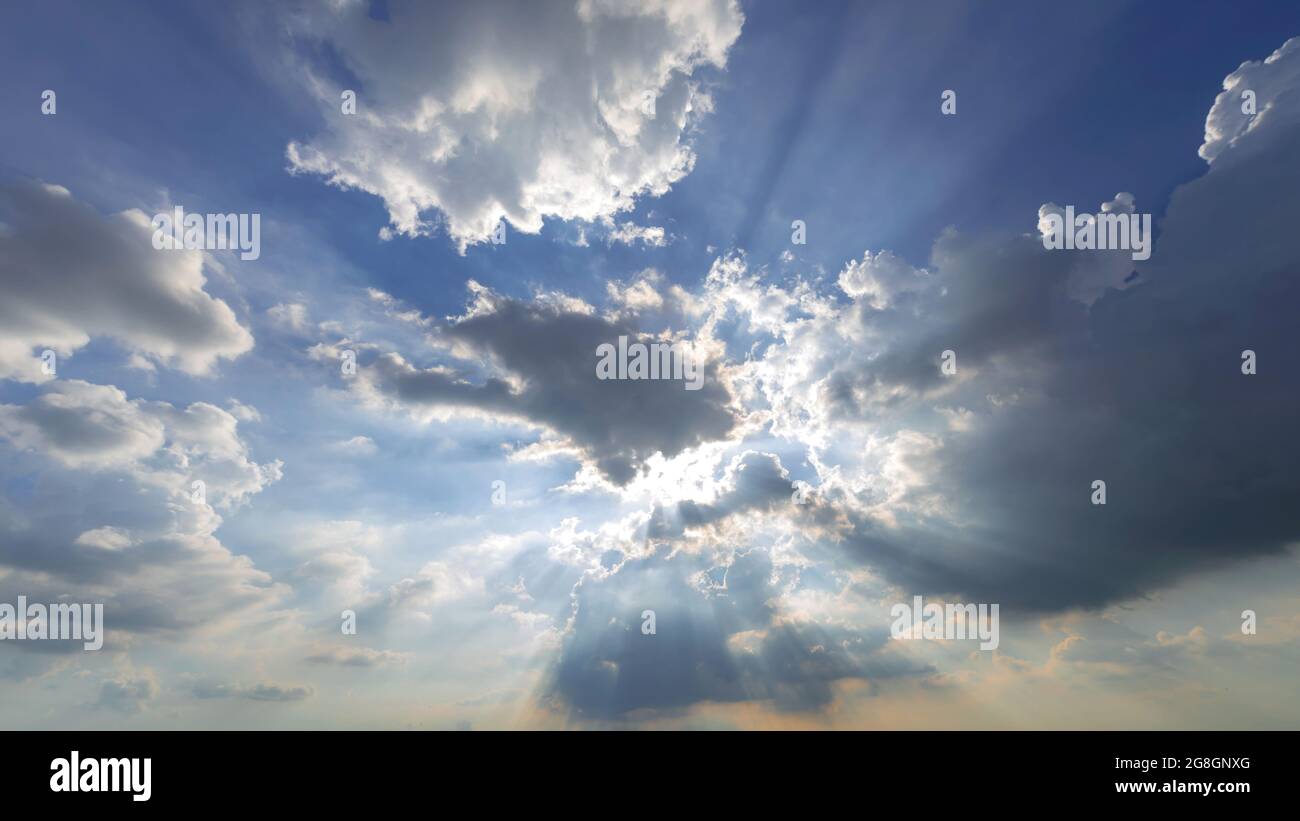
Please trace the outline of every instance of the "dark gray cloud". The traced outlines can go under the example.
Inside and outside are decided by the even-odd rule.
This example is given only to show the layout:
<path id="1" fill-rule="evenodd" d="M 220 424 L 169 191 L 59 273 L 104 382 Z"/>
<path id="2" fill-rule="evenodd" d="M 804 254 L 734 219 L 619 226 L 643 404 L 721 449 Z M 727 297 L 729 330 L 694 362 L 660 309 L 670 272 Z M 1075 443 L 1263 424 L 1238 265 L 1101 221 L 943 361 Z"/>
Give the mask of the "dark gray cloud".
<path id="1" fill-rule="evenodd" d="M 579 720 L 617 720 L 676 713 L 700 702 L 769 701 L 780 710 L 807 711 L 823 708 L 833 699 L 832 683 L 842 679 L 876 680 L 931 672 L 901 657 L 880 653 L 889 639 L 885 628 L 868 632 L 779 619 L 772 561 L 763 549 L 737 554 L 728 566 L 711 568 L 699 557 L 683 553 L 630 558 L 605 578 L 587 577 L 576 588 L 573 618 L 542 698 Z M 655 610 L 655 634 L 642 633 L 642 612 Z"/>
<path id="2" fill-rule="evenodd" d="M 442 367 L 419 369 L 394 354 L 385 354 L 364 365 L 358 375 L 370 389 L 406 407 L 470 409 L 520 418 L 548 428 L 571 440 L 613 482 L 624 485 L 635 477 L 647 458 L 657 453 L 670 457 L 702 443 L 727 437 L 735 425 L 729 392 L 720 377 L 716 361 L 705 362 L 702 388 L 686 391 L 683 380 L 625 380 L 596 378 L 597 348 L 627 335 L 630 341 L 652 341 L 627 324 L 609 321 L 596 315 L 540 301 L 528 303 L 480 292 L 479 308 L 441 329 L 439 338 L 490 363 L 505 374 L 475 380 L 468 374 Z"/>

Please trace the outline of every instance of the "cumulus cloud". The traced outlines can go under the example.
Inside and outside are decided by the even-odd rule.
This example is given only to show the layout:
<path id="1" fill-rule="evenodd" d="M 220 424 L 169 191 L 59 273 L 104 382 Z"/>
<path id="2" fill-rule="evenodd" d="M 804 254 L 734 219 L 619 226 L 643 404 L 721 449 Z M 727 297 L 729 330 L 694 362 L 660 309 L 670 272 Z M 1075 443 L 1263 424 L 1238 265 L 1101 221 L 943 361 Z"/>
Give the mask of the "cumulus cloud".
<path id="1" fill-rule="evenodd" d="M 847 295 L 878 310 L 888 307 L 902 295 L 922 291 L 929 285 L 929 277 L 926 271 L 914 268 L 904 260 L 891 252 L 885 251 L 874 254 L 867 250 L 862 259 L 850 261 L 839 275 L 838 284 Z"/>
<path id="2" fill-rule="evenodd" d="M 697 543 L 702 532 L 774 510 L 794 527 L 799 551 L 835 567 L 868 566 L 902 591 L 1002 603 L 1004 615 L 1101 605 L 1133 597 L 1201 570 L 1281 550 L 1299 537 L 1283 511 L 1296 490 L 1285 466 L 1295 456 L 1287 430 L 1300 398 L 1277 372 L 1244 376 L 1239 367 L 1243 348 L 1285 363 L 1298 353 L 1285 316 L 1264 307 L 1297 297 L 1286 273 L 1300 262 L 1284 221 L 1300 188 L 1295 125 L 1282 116 L 1257 129 L 1251 158 L 1214 163 L 1205 176 L 1176 190 L 1162 222 L 1162 235 L 1140 278 L 1120 288 L 1081 252 L 1048 252 L 1034 234 L 939 236 L 924 269 L 884 251 L 848 263 L 830 293 L 802 280 L 776 286 L 750 270 L 742 254 L 720 258 L 695 293 L 675 293 L 653 274 L 611 288 L 609 311 L 553 294 L 529 302 L 507 299 L 475 285 L 472 308 L 433 332 L 437 345 L 483 367 L 415 366 L 394 353 L 380 355 L 360 369 L 356 389 L 409 408 L 454 408 L 531 420 L 562 436 L 615 483 L 631 487 L 653 456 L 670 458 L 718 444 L 742 457 L 747 436 L 771 435 L 805 458 L 815 473 L 809 505 L 789 504 L 792 482 L 776 461 L 752 453 L 739 459 L 721 492 L 702 498 L 683 485 L 640 522 L 640 537 Z M 691 395 L 656 383 L 600 383 L 587 372 L 595 344 L 655 321 L 673 323 L 712 353 L 718 390 Z M 1108 482 L 1108 505 L 1091 505 L 1091 482 Z M 1121 193 L 1102 209 L 1133 211 L 1134 198 Z M 957 372 L 949 377 L 938 366 L 945 349 L 956 354 Z"/>
<path id="3" fill-rule="evenodd" d="M 1242 375 L 1242 350 L 1290 363 L 1299 354 L 1289 315 L 1271 308 L 1300 297 L 1288 272 L 1300 265 L 1300 251 L 1286 223 L 1298 205 L 1300 125 L 1283 107 L 1300 105 L 1300 98 L 1280 91 L 1272 96 L 1275 116 L 1254 126 L 1249 154 L 1226 161 L 1241 145 L 1227 146 L 1204 176 L 1174 191 L 1153 256 L 1134 285 L 1077 298 L 1078 255 L 1045 251 L 1035 237 L 942 235 L 926 268 L 929 286 L 898 293 L 876 280 L 916 283 L 923 279 L 899 264 L 879 278 L 878 255 L 850 265 L 839 281 L 851 304 L 784 300 L 781 327 L 766 355 L 734 379 L 763 398 L 780 433 L 809 443 L 823 484 L 809 515 L 839 509 L 854 523 L 842 546 L 906 590 L 1003 603 L 1003 612 L 1092 606 L 1136 596 L 1191 573 L 1280 550 L 1300 538 L 1284 502 L 1299 491 L 1286 465 L 1297 457 L 1288 426 L 1300 407 L 1300 397 L 1281 372 Z M 1090 504 L 1090 485 L 1097 478 L 1108 482 L 1108 505 Z M 944 349 L 956 352 L 957 373 L 946 377 L 937 365 Z M 1271 64 L 1275 73 L 1292 59 L 1289 47 Z M 1132 210 L 1132 199 L 1120 194 L 1110 208 Z"/>
<path id="4" fill-rule="evenodd" d="M 129 464 L 158 451 L 166 441 L 162 420 L 144 410 L 140 401 L 129 401 L 124 392 L 116 388 L 73 380 L 54 384 L 26 406 L 0 405 L 0 435 L 22 449 L 43 451 L 68 467 L 104 467 Z"/>
<path id="5" fill-rule="evenodd" d="M 1247 61 L 1224 79 L 1223 88 L 1206 118 L 1204 140 L 1197 153 L 1210 164 L 1215 162 L 1230 149 L 1234 149 L 1233 158 L 1253 152 L 1257 133 L 1268 127 L 1274 133 L 1293 128 L 1300 112 L 1295 96 L 1300 93 L 1300 38 L 1291 38 L 1263 61 Z M 1260 137 L 1266 143 L 1270 136 Z M 1253 114 L 1248 104 L 1253 104 Z"/>
<path id="6" fill-rule="evenodd" d="M 334 547 L 318 550 L 294 570 L 295 579 L 321 586 L 331 602 L 344 607 L 355 606 L 367 593 L 367 581 L 376 571 L 367 557 L 345 547 Z"/>
<path id="7" fill-rule="evenodd" d="M 213 535 L 223 520 L 218 511 L 231 511 L 280 477 L 280 463 L 256 464 L 238 435 L 236 417 L 215 406 L 197 402 L 182 410 L 167 403 L 128 399 L 120 389 L 71 380 L 50 383 L 27 405 L 0 405 L 0 457 L 6 476 L 38 478 L 37 491 L 20 507 L 4 502 L 0 530 L 0 594 L 104 602 L 110 645 L 115 634 L 226 629 L 243 617 L 264 617 L 282 601 L 287 591 L 244 557 L 234 555 Z"/>
<path id="8" fill-rule="evenodd" d="M 1124 249 L 1110 249 L 1067 253 L 1072 268 L 1067 276 L 1067 290 L 1070 296 L 1086 305 L 1092 305 L 1109 290 L 1123 290 L 1137 282 L 1139 273 L 1132 258 L 1132 251 Z M 1121 191 L 1112 200 L 1102 203 L 1098 214 L 1138 214 L 1134 195 Z M 1044 203 L 1039 209 L 1037 226 L 1040 236 L 1047 236 L 1052 230 L 1049 215 L 1055 215 L 1064 220 L 1065 208 L 1054 203 Z M 1088 213 L 1086 208 L 1076 208 L 1076 214 Z"/>
<path id="9" fill-rule="evenodd" d="M 753 453 L 736 458 L 720 491 L 704 502 L 690 496 L 656 507 L 637 533 L 654 547 L 649 556 L 632 546 L 584 576 L 546 695 L 584 717 L 621 717 L 745 698 L 823 707 L 833 697 L 825 682 L 859 675 L 873 655 L 812 661 L 813 641 L 792 641 L 790 666 L 804 672 L 784 693 L 771 640 L 782 611 L 813 594 L 784 580 L 803 562 L 833 576 L 869 568 L 898 596 L 923 595 L 1000 604 L 1004 622 L 1140 598 L 1203 571 L 1281 552 L 1300 539 L 1288 501 L 1300 492 L 1290 466 L 1299 456 L 1290 429 L 1300 398 L 1284 370 L 1246 376 L 1240 369 L 1243 348 L 1284 364 L 1300 356 L 1288 313 L 1271 308 L 1300 299 L 1293 277 L 1300 253 L 1286 222 L 1300 205 L 1300 123 L 1280 113 L 1253 133 L 1250 155 L 1227 160 L 1241 145 L 1229 146 L 1204 176 L 1176 190 L 1162 222 L 1162 235 L 1140 279 L 1123 288 L 1093 287 L 1081 300 L 1079 255 L 1046 251 L 1035 235 L 941 235 L 924 270 L 891 255 L 871 253 L 847 266 L 838 281 L 842 297 L 801 284 L 767 285 L 738 257 L 718 261 L 697 298 L 699 320 L 734 359 L 748 355 L 730 374 L 743 430 L 765 429 L 798 446 L 816 470 L 815 490 L 803 506 L 788 503 L 790 482 L 777 461 Z M 1052 654 L 1057 672 L 1134 676 L 1177 667 L 1228 648 L 1199 629 L 1141 637 L 1105 620 L 1060 640 Z M 735 592 L 721 613 L 703 593 L 717 590 L 721 567 L 762 561 L 754 519 L 779 533 L 782 559 L 772 558 L 752 599 Z M 658 611 L 658 635 L 640 634 L 641 610 Z M 938 367 L 943 350 L 956 352 L 957 373 L 946 377 Z M 1091 504 L 1091 482 L 1108 482 L 1107 505 Z M 1105 207 L 1132 211 L 1133 198 L 1121 194 Z M 834 636 L 832 619 L 799 622 Z M 838 598 L 849 575 L 828 584 Z"/>
<path id="10" fill-rule="evenodd" d="M 526 551 L 507 568 L 529 600 L 501 593 L 492 611 L 524 624 L 547 624 L 556 614 L 556 588 L 568 598 L 555 659 L 540 693 L 543 702 L 582 720 L 615 721 L 683 713 L 703 705 L 755 700 L 794 713 L 831 709 L 847 687 L 871 693 L 881 682 L 943 684 L 930 667 L 887 643 L 887 603 L 916 596 L 999 604 L 1004 625 L 1148 596 L 1201 572 L 1280 552 L 1300 539 L 1288 502 L 1300 492 L 1289 466 L 1299 457 L 1290 430 L 1300 399 L 1283 369 L 1300 355 L 1284 306 L 1300 300 L 1291 272 L 1300 260 L 1287 219 L 1300 208 L 1300 125 L 1280 114 L 1254 129 L 1249 155 L 1233 158 L 1242 142 L 1225 148 L 1202 177 L 1176 189 L 1161 221 L 1159 242 L 1135 279 L 1107 256 L 1045 250 L 1036 233 L 940 234 L 922 267 L 883 250 L 849 261 L 831 284 L 795 278 L 776 285 L 739 252 L 717 259 L 702 284 L 688 292 L 653 271 L 610 285 L 602 306 L 552 292 L 517 301 L 476 285 L 464 316 L 422 324 L 441 359 L 418 366 L 395 352 L 368 349 L 352 388 L 369 399 L 427 415 L 458 412 L 531 421 L 584 460 L 570 491 L 584 491 L 583 470 L 596 467 L 641 509 L 591 530 L 572 517 L 548 534 L 545 551 Z M 1064 634 L 1041 672 L 1113 676 L 1176 667 L 1225 649 L 1200 630 L 1126 638 L 1104 623 Z M 708 351 L 713 392 L 694 395 L 653 383 L 606 383 L 591 379 L 594 346 L 615 336 L 669 332 Z M 439 559 L 387 595 L 431 600 L 433 590 L 483 597 L 497 589 L 491 575 Z M 1239 369 L 1242 349 L 1256 350 L 1262 369 L 1249 377 Z M 1100 208 L 1133 212 L 1136 199 L 1121 193 Z M 546 576 L 558 565 L 579 576 L 571 589 Z M 1092 481 L 1108 482 L 1107 505 L 1092 505 Z M 644 610 L 656 611 L 656 634 L 640 632 Z M 956 353 L 956 374 L 939 369 L 945 350 Z M 793 468 L 810 486 L 800 503 Z"/>
<path id="11" fill-rule="evenodd" d="M 66 357 L 96 337 L 110 337 L 133 353 L 137 365 L 150 368 L 155 361 L 197 375 L 207 374 L 220 359 L 236 357 L 252 348 L 253 339 L 227 304 L 204 291 L 203 252 L 153 249 L 150 216 L 134 209 L 105 217 L 58 185 L 17 182 L 0 185 L 0 325 L 0 377 L 38 383 L 51 377 L 42 371 L 39 349 L 49 348 Z"/>
<path id="12" fill-rule="evenodd" d="M 182 410 L 167 403 L 128 399 L 124 392 L 113 386 L 97 385 L 78 380 L 64 380 L 48 384 L 37 397 L 25 405 L 0 405 L 0 437 L 22 450 L 32 451 L 53 459 L 68 468 L 111 469 L 135 469 L 138 477 L 152 484 L 199 480 L 212 485 L 212 501 L 219 507 L 230 508 L 280 477 L 280 463 L 258 465 L 249 459 L 246 446 L 237 434 L 238 419 L 231 413 L 208 403 L 197 402 Z"/>
<path id="13" fill-rule="evenodd" d="M 547 217 L 592 222 L 631 208 L 637 197 L 661 195 L 691 170 L 694 160 L 688 132 L 712 106 L 696 75 L 702 66 L 724 67 L 729 47 L 738 37 L 744 19 L 735 0 L 672 0 L 635 4 L 584 0 L 573 3 L 450 4 L 389 4 L 389 20 L 372 20 L 364 3 L 346 2 L 299 11 L 286 20 L 301 47 L 293 53 L 322 107 L 326 128 L 308 140 L 290 142 L 287 151 L 290 171 L 324 176 L 331 185 L 362 190 L 383 198 L 391 223 L 382 233 L 427 234 L 440 222 L 459 247 L 486 240 L 502 218 L 524 232 L 537 233 Z M 328 50 L 338 56 L 351 79 L 342 79 L 312 57 Z M 356 114 L 341 114 L 341 95 L 346 88 L 357 93 Z"/>
<path id="14" fill-rule="evenodd" d="M 556 653 L 540 687 L 541 701 L 580 720 L 625 721 L 747 701 L 799 715 L 838 709 L 843 693 L 945 683 L 923 654 L 888 642 L 887 602 L 915 595 L 1000 604 L 1007 625 L 1047 612 L 1044 664 L 999 655 L 991 667 L 1028 676 L 1135 678 L 1192 668 L 1239 648 L 1195 622 L 1152 635 L 1112 618 L 1058 614 L 1146 597 L 1195 573 L 1279 552 L 1300 540 L 1294 519 L 1297 394 L 1284 369 L 1300 355 L 1283 305 L 1297 304 L 1300 253 L 1286 220 L 1300 209 L 1300 135 L 1290 43 L 1265 63 L 1243 65 L 1241 81 L 1259 85 L 1266 114 L 1237 132 L 1220 125 L 1206 174 L 1173 192 L 1153 255 L 1132 279 L 1129 258 L 1045 250 L 1034 232 L 974 236 L 946 230 L 923 261 L 869 250 L 828 280 L 773 280 L 738 252 L 717 259 L 700 285 L 687 289 L 652 271 L 610 283 L 603 302 L 551 291 L 516 300 L 471 282 L 471 303 L 460 317 L 429 319 L 376 290 L 370 299 L 425 346 L 398 351 L 376 342 L 339 339 L 312 349 L 335 372 L 342 347 L 360 352 L 354 395 L 434 424 L 452 415 L 533 426 L 541 439 L 514 456 L 570 455 L 581 463 L 565 493 L 617 490 L 616 518 L 591 526 L 574 514 L 547 532 L 469 537 L 388 576 L 373 565 L 371 549 L 389 536 L 357 522 L 331 522 L 297 540 L 308 548 L 281 565 L 298 588 L 355 610 L 368 631 L 408 628 L 470 609 Z M 286 591 L 215 538 L 221 512 L 243 505 L 279 476 L 279 463 L 255 463 L 237 425 L 259 418 L 247 406 L 148 402 L 112 387 L 54 380 L 23 404 L 0 404 L 0 465 L 7 475 L 40 478 L 31 502 L 0 501 L 0 595 L 104 597 L 113 631 L 189 633 L 249 611 L 265 618 Z M 621 337 L 692 340 L 706 360 L 705 389 L 686 392 L 680 383 L 595 379 L 596 347 Z M 407 653 L 339 643 L 296 650 L 294 658 L 320 672 L 407 664 Z M 311 686 L 212 680 L 194 687 L 196 697 L 292 702 L 312 695 Z M 138 711 L 153 695 L 130 676 L 105 688 L 104 707 Z M 328 449 L 365 456 L 376 444 L 347 432 Z M 283 302 L 271 315 L 306 332 L 305 315 Z M 364 87 L 357 126 L 393 114 L 381 104 L 367 113 Z M 207 482 L 209 503 L 194 504 L 188 488 L 196 477 Z M 1135 211 L 1135 198 L 1120 193 L 1101 210 Z M 1090 504 L 1093 480 L 1108 482 L 1108 504 Z M 1241 374 L 1240 352 L 1259 354 L 1259 373 Z M 411 232 L 424 232 L 427 202 L 409 214 Z M 523 116 L 495 106 L 490 88 L 476 110 Z M 349 131 L 333 129 L 321 139 L 346 148 Z M 429 112 L 428 133 L 441 133 L 444 109 Z M 956 374 L 938 368 L 944 350 L 956 353 Z M 656 611 L 656 633 L 642 633 L 643 611 Z"/>
<path id="15" fill-rule="evenodd" d="M 395 352 L 383 353 L 361 363 L 352 389 L 376 401 L 419 412 L 464 412 L 519 420 L 538 425 L 569 441 L 611 481 L 619 485 L 632 481 L 653 454 L 671 456 L 708 441 L 725 437 L 734 425 L 728 390 L 715 362 L 709 361 L 706 347 L 697 346 L 694 352 L 705 375 L 700 390 L 685 390 L 683 380 L 603 380 L 597 378 L 597 349 L 604 344 L 616 345 L 620 336 L 647 343 L 653 340 L 630 323 L 598 317 L 584 306 L 543 296 L 530 302 L 506 298 L 471 282 L 475 300 L 469 311 L 438 329 L 436 341 L 464 366 L 417 367 Z M 316 350 L 322 361 L 338 361 L 337 351 L 330 346 Z M 488 373 L 474 374 L 468 362 L 485 363 Z"/>

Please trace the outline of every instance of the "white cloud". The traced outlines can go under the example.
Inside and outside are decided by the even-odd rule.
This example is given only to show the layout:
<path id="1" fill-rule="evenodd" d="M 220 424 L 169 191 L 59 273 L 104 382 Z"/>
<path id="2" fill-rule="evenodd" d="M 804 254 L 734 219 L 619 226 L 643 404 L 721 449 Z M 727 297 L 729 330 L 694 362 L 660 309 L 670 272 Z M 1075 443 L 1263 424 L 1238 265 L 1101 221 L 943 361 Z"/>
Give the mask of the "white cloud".
<path id="1" fill-rule="evenodd" d="M 606 235 L 607 242 L 634 245 L 638 242 L 648 247 L 663 247 L 669 242 L 664 228 L 659 226 L 641 226 L 631 222 L 621 222 Z"/>
<path id="2" fill-rule="evenodd" d="M 1090 250 L 1067 254 L 1071 269 L 1068 275 L 1067 288 L 1070 297 L 1090 307 L 1109 290 L 1124 290 L 1138 282 L 1138 278 L 1132 276 L 1136 269 L 1131 250 L 1109 249 L 1105 250 Z M 1102 203 L 1098 213 L 1134 214 L 1138 212 L 1134 195 L 1127 192 L 1118 192 L 1112 200 Z M 1052 231 L 1052 222 L 1047 218 L 1052 214 L 1064 219 L 1065 208 L 1049 201 L 1039 207 L 1037 229 L 1042 238 Z M 1076 214 L 1087 213 L 1086 209 L 1076 207 Z M 1154 237 L 1148 237 L 1147 242 L 1154 242 Z"/>
<path id="3" fill-rule="evenodd" d="M 306 306 L 300 303 L 280 303 L 267 309 L 267 314 L 275 323 L 296 333 L 302 333 L 309 328 L 308 314 Z"/>
<path id="4" fill-rule="evenodd" d="M 392 226 L 381 233 L 430 234 L 437 224 L 436 210 L 459 247 L 486 240 L 502 217 L 522 232 L 537 233 L 547 217 L 592 222 L 631 208 L 638 196 L 662 194 L 691 170 L 695 159 L 688 137 L 692 123 L 712 105 L 694 75 L 700 66 L 724 67 L 728 50 L 739 34 L 744 19 L 735 0 L 669 0 L 632 4 L 584 0 L 576 3 L 531 3 L 514 6 L 419 4 L 405 7 L 388 23 L 369 20 L 365 3 L 341 3 L 294 15 L 287 23 L 304 42 L 327 42 L 358 80 L 356 115 L 341 114 L 342 87 L 298 54 L 326 118 L 326 131 L 308 140 L 291 142 L 286 150 L 291 172 L 323 175 L 333 185 L 366 191 L 384 199 Z"/>
<path id="5" fill-rule="evenodd" d="M 235 418 L 241 422 L 261 422 L 261 417 L 260 412 L 253 406 L 244 403 L 236 399 L 232 398 L 228 401 L 228 410 Z"/>
<path id="6" fill-rule="evenodd" d="M 1197 153 L 1208 162 L 1213 163 L 1229 148 L 1237 147 L 1248 151 L 1256 131 L 1272 123 L 1275 131 L 1300 118 L 1300 107 L 1293 102 L 1300 79 L 1300 37 L 1290 39 L 1263 61 L 1247 61 L 1224 79 L 1223 88 L 1206 118 L 1204 140 Z M 1243 110 L 1247 91 L 1253 92 L 1255 115 Z"/>
<path id="7" fill-rule="evenodd" d="M 363 457 L 375 455 L 379 450 L 376 444 L 370 437 L 358 435 L 351 438 L 333 443 L 330 448 L 333 452 L 349 456 Z"/>
<path id="8" fill-rule="evenodd" d="M 78 536 L 74 543 L 80 545 L 94 546 L 106 550 L 120 550 L 130 546 L 135 542 L 129 533 L 119 528 L 111 527 L 99 527 L 85 532 Z"/>
<path id="9" fill-rule="evenodd" d="M 55 383 L 27 405 L 0 405 L 0 435 L 22 449 L 42 451 L 69 468 L 124 466 L 151 455 L 164 446 L 165 430 L 162 421 L 147 411 L 140 400 L 128 400 L 125 393 L 115 387 L 70 380 Z"/>
<path id="10" fill-rule="evenodd" d="M 851 260 L 840 274 L 838 280 L 839 287 L 849 296 L 866 302 L 876 309 L 888 307 L 900 294 L 922 291 L 931 283 L 928 274 L 924 269 L 916 269 L 901 258 L 889 251 L 882 251 L 875 254 L 868 250 L 864 254 L 862 260 Z"/>

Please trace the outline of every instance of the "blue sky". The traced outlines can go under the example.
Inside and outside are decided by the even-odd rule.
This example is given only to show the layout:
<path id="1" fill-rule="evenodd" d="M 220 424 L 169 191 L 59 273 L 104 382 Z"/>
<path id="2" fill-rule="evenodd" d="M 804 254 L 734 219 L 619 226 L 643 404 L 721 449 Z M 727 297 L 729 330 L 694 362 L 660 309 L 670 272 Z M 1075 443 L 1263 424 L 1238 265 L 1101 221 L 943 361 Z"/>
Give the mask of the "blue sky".
<path id="1" fill-rule="evenodd" d="M 638 205 L 637 216 L 651 211 L 693 228 L 667 249 L 574 249 L 545 236 L 507 254 L 458 256 L 446 242 L 375 243 L 373 226 L 383 218 L 375 199 L 355 192 L 325 198 L 311 180 L 284 175 L 283 145 L 319 128 L 320 115 L 307 100 L 276 92 L 256 70 L 237 21 L 221 9 L 140 3 L 116 10 L 73 5 L 10 9 L 9 104 L 19 112 L 18 93 L 34 83 L 60 87 L 74 107 L 56 134 L 35 114 L 13 116 L 6 174 L 85 180 L 84 198 L 110 208 L 124 187 L 175 193 L 279 213 L 316 229 L 332 250 L 395 294 L 450 311 L 461 301 L 446 276 L 414 276 L 456 270 L 496 287 L 536 278 L 535 268 L 553 269 L 577 288 L 599 289 L 607 266 L 625 269 L 650 262 L 689 282 L 711 259 L 705 247 L 740 247 L 767 260 L 788 246 L 787 214 L 820 227 L 806 254 L 830 268 L 867 247 L 886 246 L 923 263 L 933 237 L 944 227 L 1007 228 L 1018 214 L 1054 196 L 1099 201 L 1122 189 L 1157 202 L 1202 170 L 1195 153 L 1204 116 L 1197 106 L 1248 55 L 1267 52 L 1298 15 L 1284 4 L 1263 4 L 1247 9 L 1212 3 L 1191 5 L 1178 17 L 1141 3 L 1103 3 L 1089 14 L 1013 2 L 995 6 L 827 3 L 799 9 L 772 3 L 745 9 L 745 28 L 716 83 L 717 121 L 754 126 L 706 129 L 696 140 L 697 169 L 666 195 Z M 958 87 L 963 122 L 961 130 L 937 116 L 936 89 Z"/>
<path id="2" fill-rule="evenodd" d="M 1295 726 L 1281 673 L 1300 633 L 1287 456 L 1297 449 L 1285 422 L 1300 393 L 1278 369 L 1296 345 L 1284 331 L 1297 249 L 1279 226 L 1294 203 L 1300 14 L 1290 3 L 1099 3 L 1086 9 L 1025 3 L 683 3 L 635 11 L 618 3 L 301 5 L 163 3 L 22 5 L 0 12 L 1 202 L 0 423 L 0 593 L 105 599 L 110 642 L 95 656 L 0 648 L 2 726 L 1073 726 Z M 1156 219 L 1157 253 L 1134 264 L 1121 252 L 1046 252 L 1038 238 L 1039 208 L 1053 203 L 1095 213 L 1123 191 Z M 1002 605 L 1002 648 L 969 657 L 960 642 L 889 642 L 885 612 L 913 595 Z M 594 342 L 622 335 L 693 341 L 706 363 L 706 390 L 594 380 Z M 261 256 L 149 249 L 126 211 L 148 218 L 180 204 L 189 212 L 261 214 Z M 1075 502 L 1098 475 L 1113 476 L 1106 520 Z M 1242 119 L 1224 81 L 1259 90 L 1258 119 Z M 1241 688 L 1208 718 L 1198 679 Z M 1253 345 L 1269 367 L 1242 383 L 1238 352 Z M 1257 609 L 1272 631 L 1243 637 L 1240 611 Z M 212 487 L 212 506 L 185 507 L 194 476 Z M 812 504 L 786 509 L 796 479 L 817 490 Z M 946 347 L 963 363 L 949 382 L 934 363 Z M 60 355 L 55 378 L 38 373 L 43 348 Z M 339 633 L 341 610 L 360 613 L 358 635 Z M 343 350 L 359 355 L 355 380 L 336 366 Z M 339 90 L 356 90 L 358 114 L 340 112 Z M 501 216 L 509 225 L 500 246 L 485 231 Z M 642 610 L 659 614 L 656 634 L 640 632 Z M 791 221 L 807 223 L 807 244 L 791 244 Z M 57 113 L 41 113 L 42 90 L 57 91 Z M 956 91 L 956 115 L 939 111 L 944 89 Z"/>

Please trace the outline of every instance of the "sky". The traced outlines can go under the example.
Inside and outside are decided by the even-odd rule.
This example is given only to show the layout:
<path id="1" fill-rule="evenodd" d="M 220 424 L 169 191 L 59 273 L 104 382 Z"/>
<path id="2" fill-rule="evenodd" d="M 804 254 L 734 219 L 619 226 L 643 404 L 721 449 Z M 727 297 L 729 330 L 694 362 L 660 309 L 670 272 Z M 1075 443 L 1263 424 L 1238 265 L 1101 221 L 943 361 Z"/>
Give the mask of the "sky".
<path id="1" fill-rule="evenodd" d="M 789 729 L 1300 728 L 1293 688 L 1300 651 L 1296 308 L 1300 259 L 1300 9 L 1293 4 L 1095 2 L 1085 9 L 1020 2 L 744 2 L 707 0 L 414 3 L 10 3 L 0 17 L 0 601 L 102 603 L 105 642 L 0 640 L 0 728 Z M 1063 210 L 1152 216 L 1152 251 L 1048 249 L 1042 219 Z M 998 644 L 895 633 L 893 607 L 928 602 L 998 606 Z M 157 217 L 184 213 L 258 215 L 257 253 L 157 240 Z M 600 378 L 600 349 L 621 339 L 689 351 L 701 380 Z"/>

